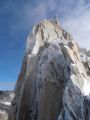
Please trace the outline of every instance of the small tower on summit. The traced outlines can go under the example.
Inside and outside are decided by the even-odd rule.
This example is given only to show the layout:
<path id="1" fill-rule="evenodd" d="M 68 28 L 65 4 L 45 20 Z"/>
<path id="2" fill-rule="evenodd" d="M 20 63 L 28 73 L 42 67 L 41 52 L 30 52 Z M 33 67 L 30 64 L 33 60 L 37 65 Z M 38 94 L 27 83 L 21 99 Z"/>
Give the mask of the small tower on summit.
<path id="1" fill-rule="evenodd" d="M 58 26 L 59 24 L 60 26 L 59 17 L 57 14 L 55 17 L 55 22 Z"/>

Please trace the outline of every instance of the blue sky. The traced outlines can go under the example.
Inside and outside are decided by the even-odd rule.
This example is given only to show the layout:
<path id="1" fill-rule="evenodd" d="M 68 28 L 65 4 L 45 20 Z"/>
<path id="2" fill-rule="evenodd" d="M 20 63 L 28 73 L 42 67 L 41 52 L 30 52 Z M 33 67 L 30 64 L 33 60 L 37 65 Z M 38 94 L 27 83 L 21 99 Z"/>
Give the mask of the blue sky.
<path id="1" fill-rule="evenodd" d="M 90 0 L 0 0 L 0 89 L 4 89 L 2 90 L 9 89 L 13 89 L 16 81 L 18 77 L 20 70 L 24 54 L 25 48 L 26 38 L 27 40 L 28 35 L 32 29 L 33 25 L 34 25 L 43 19 L 48 18 L 52 19 L 57 15 L 59 15 L 60 19 L 60 24 L 69 32 L 73 35 L 75 40 L 77 41 L 79 45 L 88 49 L 90 49 Z"/>

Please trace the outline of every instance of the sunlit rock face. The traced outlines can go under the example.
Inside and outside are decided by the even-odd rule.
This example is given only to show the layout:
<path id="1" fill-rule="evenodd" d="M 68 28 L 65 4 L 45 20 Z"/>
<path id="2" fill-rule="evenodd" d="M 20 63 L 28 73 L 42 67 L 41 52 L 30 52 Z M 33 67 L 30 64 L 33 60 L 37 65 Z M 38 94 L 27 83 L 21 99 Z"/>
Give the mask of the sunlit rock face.
<path id="1" fill-rule="evenodd" d="M 15 91 L 16 95 L 12 103 L 12 105 L 10 111 L 9 119 L 7 120 L 89 120 L 89 111 L 87 107 L 86 108 L 86 104 L 89 104 L 84 100 L 87 100 L 83 97 L 84 95 L 84 86 L 85 82 L 89 79 L 89 77 L 83 64 L 81 61 L 79 52 L 77 44 L 76 44 L 71 35 L 61 28 L 61 26 L 55 22 L 51 20 L 43 20 L 42 22 L 35 26 L 34 27 L 27 40 L 26 47 L 25 55 L 19 77 L 15 87 Z"/>
<path id="2" fill-rule="evenodd" d="M 8 118 L 8 111 L 11 104 L 12 99 L 13 101 L 14 93 L 10 91 L 0 91 L 0 120 L 7 120 Z"/>

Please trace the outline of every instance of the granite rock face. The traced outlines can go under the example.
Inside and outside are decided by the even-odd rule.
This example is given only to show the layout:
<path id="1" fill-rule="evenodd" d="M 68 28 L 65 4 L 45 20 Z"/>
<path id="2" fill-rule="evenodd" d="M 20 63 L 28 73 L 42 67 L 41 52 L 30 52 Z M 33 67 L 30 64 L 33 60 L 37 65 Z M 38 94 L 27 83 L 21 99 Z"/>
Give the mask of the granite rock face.
<path id="1" fill-rule="evenodd" d="M 12 99 L 13 101 L 14 93 L 10 91 L 0 91 L 0 120 L 7 120 L 8 118 L 8 111 L 11 104 Z"/>
<path id="2" fill-rule="evenodd" d="M 82 62 L 81 63 L 80 54 L 78 48 L 78 46 L 69 33 L 68 33 L 55 22 L 51 20 L 43 20 L 42 22 L 35 26 L 34 27 L 27 40 L 26 47 L 25 55 L 22 66 L 20 74 L 15 87 L 15 91 L 16 95 L 13 101 L 11 106 L 8 120 L 89 120 L 89 111 L 87 107 L 86 109 L 86 104 L 89 104 L 85 101 L 84 94 L 84 89 L 85 82 L 90 78 L 87 74 L 86 70 Z"/>
<path id="3" fill-rule="evenodd" d="M 90 75 L 90 51 L 85 50 L 87 49 L 82 48 L 78 51 L 80 51 L 81 60 L 84 65 L 85 69 L 86 67 L 86 71 L 88 75 L 89 77 Z"/>

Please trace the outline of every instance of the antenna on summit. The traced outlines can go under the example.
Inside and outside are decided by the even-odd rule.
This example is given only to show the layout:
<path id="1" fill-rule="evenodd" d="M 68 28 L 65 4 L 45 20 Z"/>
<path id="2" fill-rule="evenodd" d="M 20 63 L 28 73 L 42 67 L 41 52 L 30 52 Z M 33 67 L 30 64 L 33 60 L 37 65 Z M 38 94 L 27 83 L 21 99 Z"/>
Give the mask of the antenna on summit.
<path id="1" fill-rule="evenodd" d="M 55 17 L 55 22 L 58 26 L 59 24 L 60 26 L 59 17 L 57 14 Z"/>

